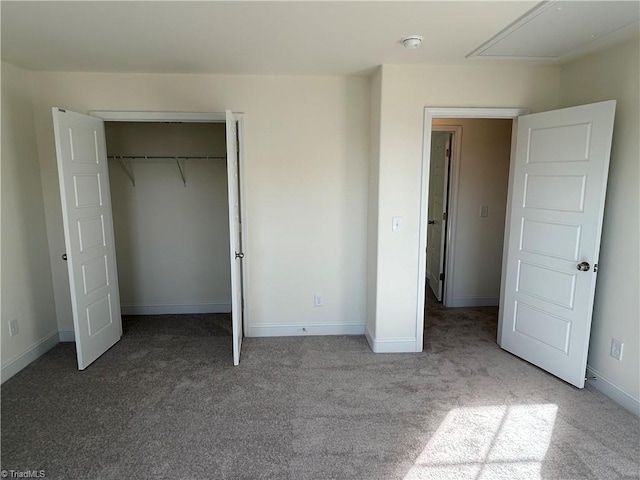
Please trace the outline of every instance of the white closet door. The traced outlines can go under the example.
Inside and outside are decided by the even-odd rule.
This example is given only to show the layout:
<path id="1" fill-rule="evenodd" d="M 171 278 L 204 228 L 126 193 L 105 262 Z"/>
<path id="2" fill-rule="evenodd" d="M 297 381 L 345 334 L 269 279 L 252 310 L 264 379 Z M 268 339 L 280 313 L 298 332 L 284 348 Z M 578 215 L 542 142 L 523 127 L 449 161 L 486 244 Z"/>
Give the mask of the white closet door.
<path id="1" fill-rule="evenodd" d="M 243 333 L 242 329 L 243 321 L 242 278 L 242 260 L 244 256 L 242 252 L 239 184 L 238 137 L 236 118 L 230 110 L 226 110 L 226 137 L 227 159 L 228 196 L 229 214 L 230 248 L 232 307 L 233 354 L 234 366 L 239 364 Z"/>
<path id="2" fill-rule="evenodd" d="M 615 100 L 525 116 L 518 118 L 517 137 L 510 206 L 509 231 L 506 241 L 507 255 L 500 310 L 501 320 L 500 344 L 503 348 L 580 388 L 584 386 L 594 296 L 615 109 Z M 603 268 L 616 268 L 609 264 Z"/>
<path id="3" fill-rule="evenodd" d="M 69 276 L 78 367 L 81 371 L 103 354 L 121 338 L 122 328 L 116 266 L 115 248 L 104 129 L 104 122 L 100 119 L 53 107 L 53 118 L 67 260 Z"/>

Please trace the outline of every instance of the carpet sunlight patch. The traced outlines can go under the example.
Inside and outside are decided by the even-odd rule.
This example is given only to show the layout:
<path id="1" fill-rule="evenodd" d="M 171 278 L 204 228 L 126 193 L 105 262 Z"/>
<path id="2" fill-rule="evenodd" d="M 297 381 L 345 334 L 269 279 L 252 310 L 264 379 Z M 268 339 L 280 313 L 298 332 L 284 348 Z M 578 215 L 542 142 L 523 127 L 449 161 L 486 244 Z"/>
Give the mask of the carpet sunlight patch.
<path id="1" fill-rule="evenodd" d="M 558 406 L 554 404 L 536 405 L 492 406 L 458 408 L 451 410 L 405 477 L 405 480 L 436 479 L 479 479 L 523 479 L 532 480 L 541 478 L 541 467 L 550 443 Z"/>

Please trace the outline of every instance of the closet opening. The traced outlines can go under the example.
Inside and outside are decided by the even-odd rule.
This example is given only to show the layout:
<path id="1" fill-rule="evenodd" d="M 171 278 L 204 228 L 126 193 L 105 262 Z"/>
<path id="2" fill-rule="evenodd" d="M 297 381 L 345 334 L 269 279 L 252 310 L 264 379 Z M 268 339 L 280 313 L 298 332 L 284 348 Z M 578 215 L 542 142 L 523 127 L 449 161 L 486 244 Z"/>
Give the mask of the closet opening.
<path id="1" fill-rule="evenodd" d="M 135 112 L 93 111 L 88 115 L 53 106 L 52 111 L 66 250 L 62 257 L 68 267 L 78 369 L 83 370 L 119 341 L 123 332 L 121 313 L 132 315 L 229 315 L 234 366 L 239 364 L 245 320 L 246 268 L 242 229 L 247 223 L 243 213 L 243 115 L 227 110 L 222 113 Z M 229 321 L 220 316 L 220 333 L 228 332 Z"/>
<path id="2" fill-rule="evenodd" d="M 152 329 L 183 330 L 183 334 L 198 332 L 202 335 L 231 336 L 231 278 L 229 258 L 229 209 L 226 156 L 226 123 L 154 122 L 115 122 L 105 121 L 105 130 L 121 311 L 123 319 L 123 335 L 139 333 Z"/>

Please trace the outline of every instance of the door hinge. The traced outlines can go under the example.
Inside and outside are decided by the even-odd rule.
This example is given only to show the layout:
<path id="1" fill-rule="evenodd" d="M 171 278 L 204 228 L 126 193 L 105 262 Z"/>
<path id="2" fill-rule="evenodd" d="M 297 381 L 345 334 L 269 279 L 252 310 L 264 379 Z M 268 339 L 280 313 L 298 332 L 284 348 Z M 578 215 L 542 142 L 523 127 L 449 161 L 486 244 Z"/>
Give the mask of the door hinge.
<path id="1" fill-rule="evenodd" d="M 66 110 L 59 108 L 58 107 L 59 112 L 64 113 L 66 113 Z"/>
<path id="2" fill-rule="evenodd" d="M 598 272 L 598 264 L 596 264 L 598 263 L 594 264 L 593 272 L 594 270 L 594 272 Z"/>
<path id="3" fill-rule="evenodd" d="M 445 277 L 445 273 L 440 273 L 439 277 L 440 281 L 444 281 Z"/>
<path id="4" fill-rule="evenodd" d="M 450 150 L 448 149 L 446 149 L 445 154 L 445 155 L 448 159 L 450 156 Z"/>
<path id="5" fill-rule="evenodd" d="M 445 221 L 448 219 L 448 214 L 447 212 L 443 212 L 442 218 L 444 222 Z"/>

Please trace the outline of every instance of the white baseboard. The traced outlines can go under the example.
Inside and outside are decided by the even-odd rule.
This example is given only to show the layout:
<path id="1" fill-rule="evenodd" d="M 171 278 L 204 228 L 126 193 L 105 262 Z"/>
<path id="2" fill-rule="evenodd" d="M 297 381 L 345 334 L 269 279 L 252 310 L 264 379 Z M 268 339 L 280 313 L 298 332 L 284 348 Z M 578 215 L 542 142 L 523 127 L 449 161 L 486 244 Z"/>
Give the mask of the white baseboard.
<path id="1" fill-rule="evenodd" d="M 629 411 L 636 416 L 640 418 L 640 399 L 636 398 L 604 377 L 596 370 L 587 365 L 587 377 L 595 377 L 595 380 L 587 379 L 588 384 L 598 390 Z"/>
<path id="2" fill-rule="evenodd" d="M 365 332 L 365 336 L 370 347 L 374 353 L 414 353 L 421 352 L 423 349 L 417 350 L 416 348 L 417 342 L 415 338 L 378 339 L 377 340 L 366 325 Z"/>
<path id="3" fill-rule="evenodd" d="M 416 338 L 399 338 L 383 339 L 367 338 L 374 353 L 416 353 L 422 350 L 416 350 L 416 345 L 417 343 Z"/>
<path id="4" fill-rule="evenodd" d="M 75 341 L 75 333 L 72 329 L 71 331 L 59 331 L 58 333 L 59 337 L 59 341 L 64 343 L 69 342 L 74 343 Z"/>
<path id="5" fill-rule="evenodd" d="M 363 335 L 365 332 L 365 323 L 338 323 L 336 324 L 316 324 L 288 325 L 268 324 L 248 327 L 246 334 L 249 337 L 264 337 L 287 336 L 306 336 L 329 335 Z"/>
<path id="6" fill-rule="evenodd" d="M 3 383 L 16 374 L 49 350 L 59 343 L 59 338 L 58 333 L 56 330 L 31 346 L 23 353 L 11 360 L 1 367 L 0 376 L 0 383 Z"/>
<path id="7" fill-rule="evenodd" d="M 223 303 L 201 303 L 197 304 L 152 304 L 148 305 L 132 304 L 121 304 L 121 311 L 122 315 L 152 315 L 175 314 L 221 313 L 227 313 L 231 312 L 231 304 Z"/>
<path id="8" fill-rule="evenodd" d="M 365 337 L 372 351 L 374 351 L 374 336 L 369 329 L 368 325 L 365 324 Z"/>
<path id="9" fill-rule="evenodd" d="M 457 298 L 453 298 L 447 302 L 446 307 L 456 308 L 461 307 L 467 307 L 490 306 L 499 306 L 499 297 L 459 297 Z"/>

